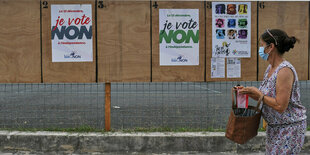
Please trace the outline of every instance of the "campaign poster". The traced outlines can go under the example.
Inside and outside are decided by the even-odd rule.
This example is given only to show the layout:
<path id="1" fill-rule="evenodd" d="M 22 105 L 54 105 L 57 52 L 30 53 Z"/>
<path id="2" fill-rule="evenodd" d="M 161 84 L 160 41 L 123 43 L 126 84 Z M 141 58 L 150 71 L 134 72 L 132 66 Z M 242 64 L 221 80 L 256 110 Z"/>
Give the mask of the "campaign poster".
<path id="1" fill-rule="evenodd" d="M 159 51 L 160 59 L 160 66 L 169 66 L 192 65 L 199 65 L 199 9 L 159 9 L 159 41 L 160 47 Z"/>
<path id="2" fill-rule="evenodd" d="M 243 58 L 247 58 L 251 57 L 251 2 L 212 2 L 212 57 L 228 57 Z"/>
<path id="3" fill-rule="evenodd" d="M 86 62 L 93 61 L 93 46 L 92 23 L 92 8 L 91 4 L 75 4 L 69 5 L 51 5 L 51 29 L 52 51 L 52 62 Z"/>

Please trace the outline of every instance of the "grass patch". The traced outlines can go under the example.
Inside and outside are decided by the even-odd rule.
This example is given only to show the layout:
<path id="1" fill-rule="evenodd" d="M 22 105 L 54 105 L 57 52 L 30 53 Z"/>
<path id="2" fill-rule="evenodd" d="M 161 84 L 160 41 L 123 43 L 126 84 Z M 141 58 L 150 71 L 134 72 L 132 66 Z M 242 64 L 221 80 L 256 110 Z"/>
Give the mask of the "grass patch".
<path id="1" fill-rule="evenodd" d="M 0 130 L 15 131 L 27 131 L 31 132 L 44 131 L 63 132 L 79 132 L 83 133 L 92 132 L 103 132 L 101 133 L 107 132 L 103 129 L 97 129 L 90 126 L 84 125 L 86 126 L 82 126 L 75 128 L 20 128 L 22 127 L 18 128 L 0 128 Z"/>
<path id="2" fill-rule="evenodd" d="M 136 132 L 225 132 L 225 129 L 220 129 L 208 128 L 204 129 L 198 128 L 174 128 L 164 127 L 161 127 L 157 128 L 142 128 L 122 129 L 116 129 L 118 130 L 113 129 L 109 132 L 123 132 L 127 133 Z M 75 128 L 0 128 L 0 130 L 15 131 L 27 131 L 31 132 L 44 131 L 63 132 L 80 132 L 78 133 L 97 132 L 105 133 L 108 132 L 103 129 L 98 129 L 85 125 L 87 126 L 82 126 Z"/>
<path id="3" fill-rule="evenodd" d="M 122 129 L 113 129 L 109 132 L 123 132 L 127 133 L 134 132 L 225 132 L 226 130 L 227 129 L 219 128 L 221 129 L 209 128 L 175 128 L 163 127 L 155 128 L 149 127 L 151 128 L 142 128 Z M 0 130 L 5 131 L 3 130 L 10 131 L 27 131 L 32 132 L 43 131 L 62 132 L 76 132 L 80 133 L 97 132 L 104 133 L 108 132 L 103 129 L 100 129 L 94 128 L 90 126 L 86 125 L 75 128 L 28 128 L 21 128 L 23 127 L 17 128 L 0 128 Z M 265 129 L 261 128 L 258 129 L 259 132 L 263 132 L 266 131 Z M 310 126 L 308 126 L 306 131 L 310 131 Z"/>
<path id="4" fill-rule="evenodd" d="M 162 127 L 160 128 L 139 128 L 127 129 L 119 130 L 117 131 L 124 132 L 215 132 L 224 131 L 224 129 L 208 129 L 192 128 L 172 128 L 166 127 Z"/>

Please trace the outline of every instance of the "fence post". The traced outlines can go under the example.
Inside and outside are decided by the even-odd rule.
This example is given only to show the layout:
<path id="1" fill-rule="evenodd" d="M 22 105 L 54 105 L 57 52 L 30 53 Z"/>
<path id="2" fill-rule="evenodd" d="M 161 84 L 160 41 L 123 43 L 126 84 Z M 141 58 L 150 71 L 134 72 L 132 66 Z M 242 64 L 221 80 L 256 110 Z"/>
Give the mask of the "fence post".
<path id="1" fill-rule="evenodd" d="M 110 131 L 111 127 L 110 129 L 111 125 L 111 83 L 107 82 L 109 83 L 105 83 L 105 131 Z"/>

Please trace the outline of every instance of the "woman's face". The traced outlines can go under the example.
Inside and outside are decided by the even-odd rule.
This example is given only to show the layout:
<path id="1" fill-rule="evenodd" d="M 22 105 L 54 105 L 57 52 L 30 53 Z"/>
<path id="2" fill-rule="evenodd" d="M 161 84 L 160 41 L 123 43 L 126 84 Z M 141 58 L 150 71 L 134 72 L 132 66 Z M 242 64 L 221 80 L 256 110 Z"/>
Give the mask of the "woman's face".
<path id="1" fill-rule="evenodd" d="M 266 48 L 267 47 L 267 43 L 261 39 L 260 40 L 259 46 L 261 47 L 265 47 Z"/>
<path id="2" fill-rule="evenodd" d="M 266 42 L 261 39 L 260 40 L 259 47 L 264 47 L 265 54 L 266 52 L 266 48 L 267 50 L 270 46 L 270 43 L 269 46 Z"/>

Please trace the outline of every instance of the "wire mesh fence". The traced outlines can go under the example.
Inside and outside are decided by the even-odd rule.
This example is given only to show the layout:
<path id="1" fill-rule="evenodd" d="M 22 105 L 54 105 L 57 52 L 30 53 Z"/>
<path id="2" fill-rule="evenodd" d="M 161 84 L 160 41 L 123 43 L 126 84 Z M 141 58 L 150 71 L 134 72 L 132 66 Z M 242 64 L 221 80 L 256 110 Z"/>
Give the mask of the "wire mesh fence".
<path id="1" fill-rule="evenodd" d="M 160 128 L 164 127 L 173 128 L 190 128 L 213 129 L 225 129 L 231 107 L 231 88 L 238 84 L 246 86 L 259 86 L 259 81 L 246 82 L 164 82 L 142 83 L 111 83 L 111 129 L 150 128 Z M 99 129 L 104 129 L 105 93 L 105 83 L 68 83 L 46 84 L 0 84 L 0 128 L 73 128 L 87 125 Z M 310 94 L 310 81 L 300 81 L 301 91 L 301 100 L 303 105 L 309 109 Z M 250 100 L 249 104 L 254 105 L 257 103 L 253 100 Z"/>
<path id="2" fill-rule="evenodd" d="M 188 128 L 210 128 L 214 129 L 225 128 L 231 108 L 231 88 L 237 84 L 257 86 L 259 82 L 206 82 L 184 83 L 180 82 L 174 83 L 168 82 L 170 83 L 124 83 L 112 85 L 112 110 L 112 124 L 112 128 L 122 129 L 138 127 L 149 127 Z"/>
<path id="3" fill-rule="evenodd" d="M 79 127 L 83 125 L 86 125 L 98 128 L 104 128 L 104 84 L 73 84 L 75 83 L 68 84 L 61 83 L 57 84 L 0 84 L 0 127 L 5 128 L 70 128 Z"/>

